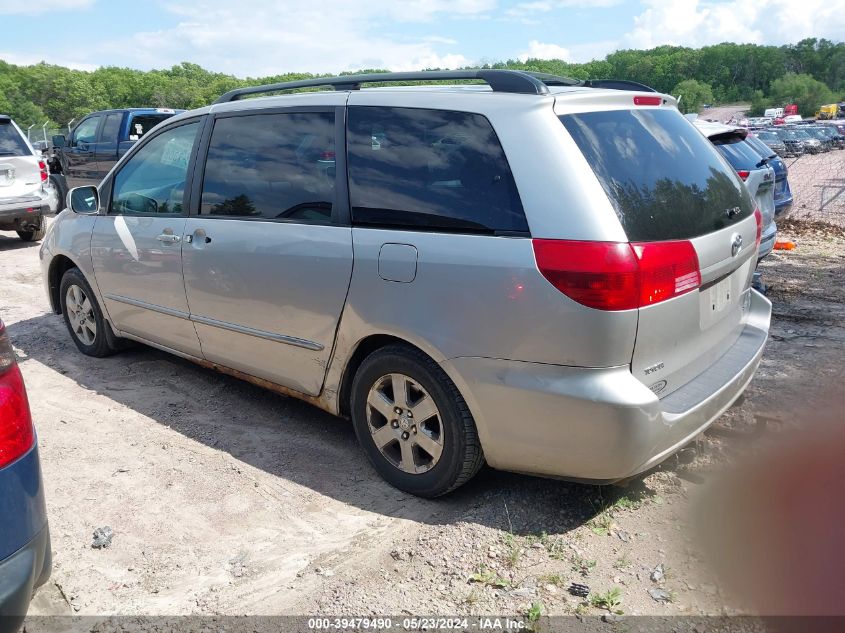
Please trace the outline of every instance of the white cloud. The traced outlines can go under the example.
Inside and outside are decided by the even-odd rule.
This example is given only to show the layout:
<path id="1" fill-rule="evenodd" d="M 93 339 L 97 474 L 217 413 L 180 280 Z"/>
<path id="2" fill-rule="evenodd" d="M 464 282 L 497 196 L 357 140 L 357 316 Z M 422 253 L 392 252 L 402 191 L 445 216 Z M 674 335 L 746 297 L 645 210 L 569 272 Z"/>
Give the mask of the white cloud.
<path id="1" fill-rule="evenodd" d="M 648 48 L 664 44 L 682 45 L 697 47 L 725 42 L 772 44 L 794 42 L 807 37 L 826 37 L 839 40 L 845 32 L 845 12 L 840 4 L 826 0 L 803 0 L 799 4 L 792 0 L 730 0 L 721 2 L 697 0 L 644 0 L 647 9 L 634 19 L 634 28 L 623 37 L 622 45 L 631 48 Z"/>
<path id="2" fill-rule="evenodd" d="M 69 11 L 89 8 L 94 4 L 95 0 L 0 0 L 0 14 L 34 15 L 38 15 L 49 12 L 62 11 Z"/>
<path id="3" fill-rule="evenodd" d="M 536 40 L 529 41 L 528 50 L 517 55 L 518 60 L 525 62 L 529 59 L 561 59 L 565 61 L 570 61 L 571 54 L 569 49 L 556 44 L 542 43 Z"/>
<path id="4" fill-rule="evenodd" d="M 166 8 L 181 19 L 176 26 L 164 30 L 140 32 L 129 38 L 94 46 L 92 54 L 101 59 L 121 58 L 120 63 L 136 66 L 162 68 L 184 61 L 192 61 L 210 69 L 234 74 L 241 77 L 258 77 L 293 71 L 330 72 L 374 67 L 407 70 L 435 67 L 450 68 L 471 64 L 471 60 L 456 49 L 457 43 L 438 34 L 434 22 L 440 18 L 465 19 L 486 17 L 495 7 L 495 0 L 410 0 L 400 3 L 389 0 L 369 0 L 366 4 L 335 0 L 306 3 L 299 0 L 268 2 L 264 0 L 202 0 L 171 0 Z M 414 38 L 398 34 L 397 22 L 432 23 L 431 32 Z"/>
<path id="5" fill-rule="evenodd" d="M 530 0 L 526 2 L 519 2 L 505 12 L 505 16 L 519 18 L 541 13 L 548 13 L 557 9 L 586 8 L 584 9 L 612 7 L 621 4 L 624 0 Z"/>

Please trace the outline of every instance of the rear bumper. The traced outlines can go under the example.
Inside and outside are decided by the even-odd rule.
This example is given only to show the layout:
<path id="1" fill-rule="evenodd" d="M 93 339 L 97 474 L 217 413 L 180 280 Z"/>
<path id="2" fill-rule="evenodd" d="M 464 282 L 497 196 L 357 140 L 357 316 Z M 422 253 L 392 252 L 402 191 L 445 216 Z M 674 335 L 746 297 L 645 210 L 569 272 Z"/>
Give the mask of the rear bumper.
<path id="1" fill-rule="evenodd" d="M 777 232 L 777 228 L 774 222 L 770 223 L 764 230 L 758 250 L 758 261 L 761 260 L 767 256 L 772 252 L 776 238 Z"/>
<path id="2" fill-rule="evenodd" d="M 491 466 L 504 470 L 602 483 L 617 481 L 646 471 L 672 455 L 711 425 L 744 391 L 759 364 L 768 334 L 771 309 L 769 300 L 752 290 L 748 319 L 738 340 L 724 355 L 700 375 L 661 400 L 631 374 L 629 366 L 609 368 L 580 368 L 481 358 L 455 358 L 443 364 L 466 398 L 475 416 L 486 459 Z"/>
<path id="3" fill-rule="evenodd" d="M 46 582 L 50 575 L 52 560 L 49 527 L 45 525 L 41 531 L 26 545 L 11 556 L 0 562 L 0 632 L 17 631 L 25 616 L 34 590 Z"/>
<path id="4" fill-rule="evenodd" d="M 56 211 L 58 200 L 55 189 L 48 186 L 29 195 L 6 198 L 0 197 L 0 224 L 9 225 L 35 220 L 39 222 L 42 215 Z"/>

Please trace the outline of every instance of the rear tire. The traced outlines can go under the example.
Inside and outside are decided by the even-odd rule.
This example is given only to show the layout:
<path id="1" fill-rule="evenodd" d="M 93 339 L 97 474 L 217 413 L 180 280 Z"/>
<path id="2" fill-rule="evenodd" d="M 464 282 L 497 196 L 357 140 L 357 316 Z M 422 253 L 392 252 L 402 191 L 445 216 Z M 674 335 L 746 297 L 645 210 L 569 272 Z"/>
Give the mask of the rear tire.
<path id="1" fill-rule="evenodd" d="M 42 218 L 40 225 L 38 229 L 33 231 L 16 231 L 20 239 L 27 242 L 39 241 L 43 239 L 46 233 L 46 227 L 44 222 Z"/>
<path id="2" fill-rule="evenodd" d="M 53 186 L 56 190 L 58 198 L 56 212 L 57 214 L 66 208 L 66 198 L 68 191 L 68 186 L 63 176 L 56 174 L 51 174 L 49 178 Z"/>
<path id="3" fill-rule="evenodd" d="M 90 286 L 78 268 L 71 268 L 65 272 L 60 284 L 59 295 L 63 317 L 71 337 L 78 348 L 83 354 L 94 357 L 104 357 L 114 354 L 118 349 L 117 345 L 112 344 L 116 339 L 103 315 Z"/>
<path id="4" fill-rule="evenodd" d="M 470 480 L 480 469 L 484 461 L 475 423 L 466 403 L 457 388 L 438 364 L 419 350 L 403 345 L 390 345 L 373 353 L 364 360 L 354 376 L 351 392 L 351 416 L 356 435 L 370 462 L 381 476 L 396 488 L 421 497 L 432 498 L 448 493 Z"/>

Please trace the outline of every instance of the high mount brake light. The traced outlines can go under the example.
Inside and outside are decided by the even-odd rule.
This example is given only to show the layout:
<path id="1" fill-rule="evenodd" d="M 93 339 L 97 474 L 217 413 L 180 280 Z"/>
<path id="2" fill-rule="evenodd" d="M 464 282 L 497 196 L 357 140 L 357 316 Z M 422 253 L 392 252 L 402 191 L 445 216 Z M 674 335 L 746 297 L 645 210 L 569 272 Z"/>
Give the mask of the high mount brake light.
<path id="1" fill-rule="evenodd" d="M 567 296 L 585 306 L 608 311 L 633 309 L 655 304 L 697 289 L 702 284 L 697 253 L 690 241 L 673 241 L 638 243 L 597 242 L 533 239 L 533 246 L 538 269 L 549 282 Z"/>
<path id="2" fill-rule="evenodd" d="M 643 106 L 660 106 L 663 101 L 662 97 L 654 96 L 649 96 L 637 95 L 633 97 L 633 101 L 634 105 Z"/>

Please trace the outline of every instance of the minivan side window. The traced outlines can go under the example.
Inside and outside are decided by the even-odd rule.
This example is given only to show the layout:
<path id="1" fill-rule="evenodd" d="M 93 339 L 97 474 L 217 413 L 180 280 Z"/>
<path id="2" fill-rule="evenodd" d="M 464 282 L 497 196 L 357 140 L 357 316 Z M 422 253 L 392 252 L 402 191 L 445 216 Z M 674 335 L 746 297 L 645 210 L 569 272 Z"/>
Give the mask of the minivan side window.
<path id="1" fill-rule="evenodd" d="M 407 108 L 351 106 L 348 115 L 348 171 L 353 224 L 422 230 L 468 233 L 527 232 L 528 226 L 512 174 L 500 142 L 488 120 L 482 115 L 453 111 Z"/>
<path id="2" fill-rule="evenodd" d="M 74 131 L 73 137 L 72 146 L 76 147 L 81 143 L 93 143 L 96 139 L 97 128 L 102 117 L 100 116 L 94 116 L 82 121 Z"/>
<path id="3" fill-rule="evenodd" d="M 215 121 L 207 155 L 199 214 L 203 215 L 289 221 L 326 223 L 331 221 L 335 194 L 335 121 L 333 112 L 291 112 L 224 117 Z"/>
<path id="4" fill-rule="evenodd" d="M 115 176 L 110 214 L 127 215 L 181 215 L 187 172 L 199 128 L 199 122 L 193 122 L 161 132 L 132 155 Z"/>

